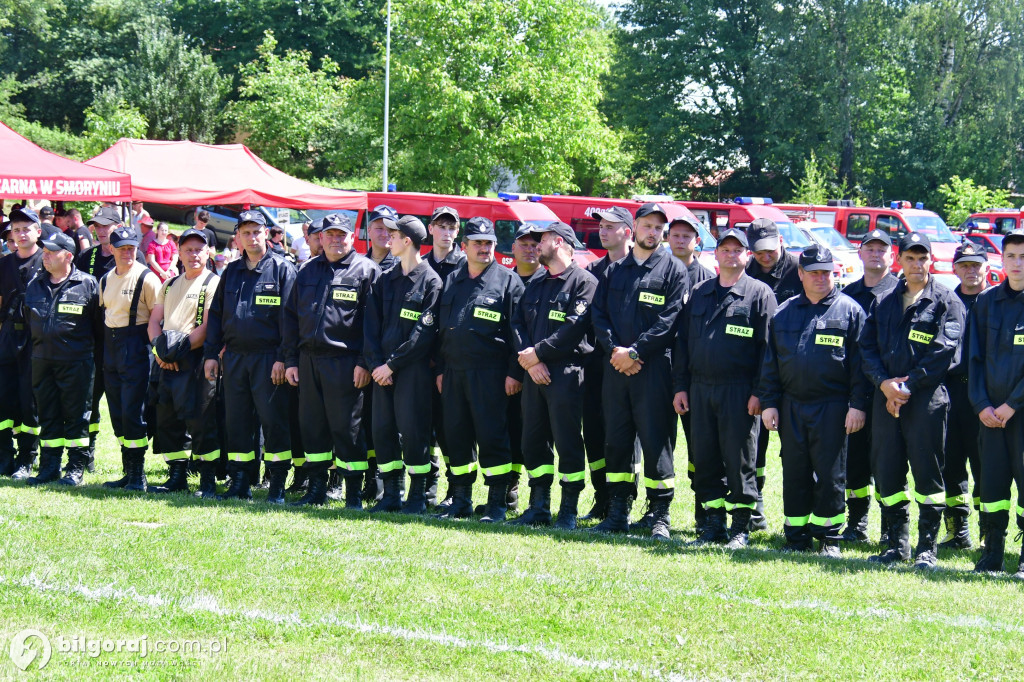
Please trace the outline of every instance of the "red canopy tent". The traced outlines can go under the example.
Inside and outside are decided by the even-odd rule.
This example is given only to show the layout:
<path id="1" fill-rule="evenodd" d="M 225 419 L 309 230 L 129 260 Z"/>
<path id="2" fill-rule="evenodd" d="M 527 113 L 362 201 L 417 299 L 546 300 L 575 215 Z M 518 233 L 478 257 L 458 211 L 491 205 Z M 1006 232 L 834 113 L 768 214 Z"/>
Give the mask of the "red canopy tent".
<path id="1" fill-rule="evenodd" d="M 130 198 L 132 191 L 131 177 L 127 174 L 99 168 L 70 160 L 42 149 L 0 122 L 0 197 L 19 199 L 45 199 L 61 201 L 124 201 Z"/>
<path id="2" fill-rule="evenodd" d="M 198 205 L 245 204 L 302 209 L 365 209 L 367 204 L 366 194 L 325 188 L 293 177 L 269 165 L 242 144 L 210 145 L 184 141 L 161 141 L 122 139 L 108 150 L 86 162 L 95 167 L 129 173 L 133 179 L 132 199 L 167 204 Z"/>

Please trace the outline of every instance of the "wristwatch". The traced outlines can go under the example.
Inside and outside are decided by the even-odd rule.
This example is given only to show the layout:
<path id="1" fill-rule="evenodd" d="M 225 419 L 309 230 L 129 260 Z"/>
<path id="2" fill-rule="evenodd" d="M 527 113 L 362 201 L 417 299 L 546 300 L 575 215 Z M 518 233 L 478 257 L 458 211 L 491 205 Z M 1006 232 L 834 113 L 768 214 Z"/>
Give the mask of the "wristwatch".
<path id="1" fill-rule="evenodd" d="M 639 360 L 639 356 L 635 348 L 631 347 L 628 350 L 628 357 L 633 361 Z"/>

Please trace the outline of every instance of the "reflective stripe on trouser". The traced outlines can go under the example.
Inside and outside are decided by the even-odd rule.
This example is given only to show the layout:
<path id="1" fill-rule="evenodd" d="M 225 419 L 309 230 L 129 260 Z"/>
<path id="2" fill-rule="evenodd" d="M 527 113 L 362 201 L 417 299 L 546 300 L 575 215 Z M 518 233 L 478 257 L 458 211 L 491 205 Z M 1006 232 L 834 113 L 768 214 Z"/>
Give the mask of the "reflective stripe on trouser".
<path id="1" fill-rule="evenodd" d="M 150 357 L 146 325 L 136 325 L 136 328 L 105 329 L 104 353 L 104 378 L 109 416 L 114 433 L 125 448 L 145 447 L 148 443 L 145 413 L 150 367 Z"/>
<path id="2" fill-rule="evenodd" d="M 191 451 L 196 460 L 213 461 L 220 447 L 220 427 L 217 419 L 215 398 L 216 384 L 206 379 L 203 366 L 202 349 L 197 349 L 190 352 L 187 357 L 179 362 L 179 371 L 160 370 L 156 391 L 157 403 L 155 410 L 156 420 L 156 430 L 153 442 L 153 453 L 163 455 L 166 461 L 187 458 L 185 447 L 187 436 L 192 435 Z"/>
<path id="3" fill-rule="evenodd" d="M 844 402 L 799 403 L 784 397 L 779 410 L 780 416 L 779 435 L 786 454 L 782 459 L 784 512 L 788 525 L 790 519 L 806 519 L 812 536 L 828 540 L 839 540 L 841 527 L 845 519 L 846 462 L 847 446 L 845 423 L 848 405 Z"/>
<path id="4" fill-rule="evenodd" d="M 553 363 L 548 365 L 552 383 L 545 386 L 537 385 L 529 377 L 525 377 L 522 395 L 522 433 L 523 455 L 531 486 L 550 487 L 554 478 L 554 447 L 558 453 L 559 482 L 562 486 L 581 490 L 585 485 L 586 454 L 582 429 L 584 371 L 581 366 Z"/>
<path id="5" fill-rule="evenodd" d="M 333 458 L 340 468 L 347 472 L 365 471 L 367 467 L 366 453 L 360 446 L 359 434 L 363 417 L 364 391 L 355 388 L 351 380 L 344 379 L 352 376 L 358 359 L 356 355 L 334 356 L 312 356 L 307 353 L 299 353 L 299 388 L 298 393 L 301 433 L 307 461 L 320 463 L 324 454 L 329 454 L 328 461 Z"/>
<path id="6" fill-rule="evenodd" d="M 17 440 L 17 450 L 27 456 L 30 452 L 33 457 L 38 446 L 39 425 L 32 385 L 31 345 L 29 342 L 19 355 L 16 363 L 5 363 L 0 366 L 0 421 L 4 426 L 0 430 L 0 447 L 13 453 L 15 449 L 14 441 Z"/>
<path id="7" fill-rule="evenodd" d="M 906 494 L 908 466 L 914 480 L 915 496 L 921 506 L 942 509 L 944 505 L 944 486 L 942 477 L 948 398 L 945 388 L 940 385 L 930 395 L 924 390 L 917 390 L 909 402 L 901 408 L 899 419 L 893 417 L 886 411 L 886 399 L 879 389 L 874 392 L 872 412 L 872 464 L 878 496 L 884 507 L 906 506 L 911 496 Z"/>
<path id="8" fill-rule="evenodd" d="M 949 376 L 946 383 L 950 402 L 950 408 L 948 420 L 943 475 L 946 498 L 946 515 L 966 518 L 970 513 L 971 501 L 967 466 L 969 462 L 975 483 L 975 496 L 980 495 L 980 480 L 979 435 L 980 421 L 974 412 L 967 394 L 966 376 Z"/>
<path id="9" fill-rule="evenodd" d="M 1015 510 L 1018 528 L 1024 531 L 1024 419 L 1016 415 L 1009 420 L 1004 428 L 993 429 L 981 425 L 980 432 L 981 496 L 980 512 L 985 513 L 1009 514 Z M 1017 498 L 1015 506 L 1011 501 L 1011 481 L 1016 483 Z"/>
<path id="10" fill-rule="evenodd" d="M 676 429 L 676 416 L 672 406 L 672 384 L 669 358 L 663 355 L 645 358 L 643 370 L 636 375 L 627 376 L 617 371 L 609 364 L 604 371 L 602 400 L 606 434 L 606 473 L 610 494 L 624 496 L 631 494 L 632 487 L 617 478 L 634 470 L 633 454 L 635 441 L 639 439 L 642 453 L 643 479 L 653 482 L 663 482 L 675 479 L 673 459 Z M 646 487 L 648 500 L 672 500 L 674 487 Z"/>
<path id="11" fill-rule="evenodd" d="M 452 482 L 458 485 L 468 485 L 475 481 L 478 467 L 488 479 L 502 476 L 501 480 L 487 480 L 488 485 L 500 484 L 511 473 L 512 465 L 507 423 L 507 399 L 505 388 L 506 367 L 481 367 L 467 370 L 449 368 L 444 372 L 442 399 L 445 428 Z"/>
<path id="12" fill-rule="evenodd" d="M 87 454 L 89 442 L 88 428 L 90 415 L 91 389 L 94 367 L 90 357 L 82 360 L 72 361 L 32 360 L 33 393 L 40 410 L 41 433 L 40 442 L 43 449 L 59 453 L 66 447 L 70 456 Z"/>
<path id="13" fill-rule="evenodd" d="M 694 381 L 689 392 L 693 436 L 699 447 L 695 454 L 695 472 L 693 486 L 697 500 L 707 508 L 754 508 L 757 497 L 756 474 L 756 444 L 761 420 L 747 414 L 747 403 L 751 394 L 751 387 L 746 384 L 712 384 Z"/>
<path id="14" fill-rule="evenodd" d="M 407 467 L 410 474 L 417 475 L 429 473 L 431 467 L 430 444 L 432 419 L 431 404 L 423 399 L 430 391 L 433 375 L 428 363 L 425 359 L 401 368 L 393 374 L 392 386 L 383 387 L 373 381 L 373 401 L 374 405 L 372 430 L 378 468 L 383 478 L 401 477 L 403 467 Z"/>
<path id="15" fill-rule="evenodd" d="M 240 462 L 252 461 L 255 457 L 254 448 L 254 435 L 257 431 L 256 415 L 263 434 L 263 448 L 266 453 L 287 453 L 289 461 L 291 446 L 288 418 L 290 393 L 285 386 L 275 386 L 270 378 L 276 354 L 272 351 L 265 353 L 236 353 L 229 350 L 224 353 L 222 382 L 226 416 L 224 421 L 225 435 L 224 442 L 230 460 Z"/>

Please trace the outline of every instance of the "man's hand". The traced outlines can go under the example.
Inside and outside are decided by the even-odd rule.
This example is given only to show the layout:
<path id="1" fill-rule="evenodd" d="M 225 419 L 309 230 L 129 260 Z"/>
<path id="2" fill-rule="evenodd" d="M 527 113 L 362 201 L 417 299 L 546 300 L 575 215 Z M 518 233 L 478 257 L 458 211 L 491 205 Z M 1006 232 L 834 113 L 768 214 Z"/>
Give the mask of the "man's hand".
<path id="1" fill-rule="evenodd" d="M 505 391 L 507 396 L 512 396 L 519 393 L 522 389 L 522 382 L 507 376 L 505 380 Z"/>
<path id="2" fill-rule="evenodd" d="M 1008 421 L 1015 415 L 1015 409 L 1010 407 L 1008 404 L 1004 403 L 994 410 L 995 415 L 1001 422 L 1004 429 Z"/>
<path id="3" fill-rule="evenodd" d="M 291 386 L 296 387 L 299 385 L 299 371 L 297 367 L 288 367 L 285 371 L 285 376 L 287 381 Z"/>
<path id="4" fill-rule="evenodd" d="M 538 385 L 549 385 L 551 382 L 550 372 L 545 363 L 536 363 L 527 370 L 534 383 Z"/>
<path id="5" fill-rule="evenodd" d="M 779 414 L 777 408 L 765 408 L 761 413 L 761 419 L 765 427 L 770 431 L 777 431 L 779 426 Z"/>
<path id="6" fill-rule="evenodd" d="M 886 400 L 886 409 L 889 414 L 895 418 L 899 418 L 900 407 L 903 405 L 893 400 Z"/>
<path id="7" fill-rule="evenodd" d="M 274 363 L 272 367 L 271 378 L 273 385 L 281 385 L 286 382 L 285 375 L 285 366 L 283 362 L 279 361 Z"/>
<path id="8" fill-rule="evenodd" d="M 168 363 L 159 358 L 159 356 L 153 355 L 158 365 L 162 369 L 170 371 L 178 371 L 179 369 L 177 363 Z"/>
<path id="9" fill-rule="evenodd" d="M 623 373 L 627 373 L 627 370 L 637 361 L 635 361 L 629 357 L 629 349 L 622 347 L 615 347 L 612 352 L 610 358 L 610 362 L 616 370 Z"/>
<path id="10" fill-rule="evenodd" d="M 372 375 L 372 379 L 382 386 L 389 386 L 393 384 L 393 370 L 386 364 L 382 364 L 373 370 Z"/>
<path id="11" fill-rule="evenodd" d="M 748 401 L 747 409 L 750 416 L 759 416 L 761 413 L 761 407 L 759 399 L 757 396 L 751 395 Z"/>
<path id="12" fill-rule="evenodd" d="M 443 381 L 443 374 L 439 374 L 436 378 L 436 386 L 439 394 L 442 393 Z"/>
<path id="13" fill-rule="evenodd" d="M 534 347 L 530 347 L 518 353 L 518 362 L 524 370 L 528 370 L 540 362 Z"/>
<path id="14" fill-rule="evenodd" d="M 1004 425 L 997 415 L 995 410 L 990 405 L 978 414 L 979 418 L 983 425 L 990 428 L 1003 428 Z"/>
<path id="15" fill-rule="evenodd" d="M 676 413 L 680 415 L 686 414 L 689 410 L 688 393 L 685 391 L 680 391 L 674 395 L 673 404 Z"/>
<path id="16" fill-rule="evenodd" d="M 365 368 L 357 365 L 353 371 L 353 382 L 356 389 L 361 389 L 369 385 L 371 378 L 370 372 Z"/>
<path id="17" fill-rule="evenodd" d="M 845 421 L 846 432 L 848 435 L 856 432 L 860 430 L 864 427 L 866 420 L 866 412 L 851 407 L 848 410 Z"/>
<path id="18" fill-rule="evenodd" d="M 219 361 L 215 359 L 210 359 L 205 361 L 204 366 L 204 373 L 208 381 L 216 381 L 219 374 Z"/>
<path id="19" fill-rule="evenodd" d="M 904 382 L 910 378 L 905 376 L 887 379 L 881 383 L 880 389 L 887 400 L 898 403 L 901 406 L 909 401 L 910 393 L 900 390 L 899 384 Z"/>

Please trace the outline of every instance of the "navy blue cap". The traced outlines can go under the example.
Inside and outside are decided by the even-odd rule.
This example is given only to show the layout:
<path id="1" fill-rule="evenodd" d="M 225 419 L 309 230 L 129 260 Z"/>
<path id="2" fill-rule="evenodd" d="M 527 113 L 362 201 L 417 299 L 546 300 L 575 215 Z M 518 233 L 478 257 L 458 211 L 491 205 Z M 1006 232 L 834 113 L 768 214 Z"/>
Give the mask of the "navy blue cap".
<path id="1" fill-rule="evenodd" d="M 139 237 L 133 228 L 126 226 L 122 226 L 111 233 L 109 239 L 111 247 L 116 248 L 127 246 L 139 246 Z"/>
<path id="2" fill-rule="evenodd" d="M 378 220 L 382 220 L 385 226 L 389 229 L 398 229 L 397 225 L 399 220 L 398 212 L 394 208 L 387 205 L 379 205 L 370 212 L 368 219 L 368 224 L 372 223 Z"/>
<path id="3" fill-rule="evenodd" d="M 49 251 L 54 252 L 63 250 L 73 254 L 75 253 L 75 246 L 73 240 L 68 236 L 62 232 L 56 232 L 41 242 L 43 247 Z"/>
<path id="4" fill-rule="evenodd" d="M 963 262 L 968 263 L 985 263 L 988 259 L 985 250 L 972 242 L 968 241 L 963 243 L 955 250 L 953 260 L 954 264 Z"/>
<path id="5" fill-rule="evenodd" d="M 459 223 L 460 219 L 458 212 L 454 207 L 442 206 L 435 209 L 432 213 L 430 220 L 430 222 L 434 222 L 443 216 L 449 216 L 457 223 Z"/>
<path id="6" fill-rule="evenodd" d="M 572 228 L 566 223 L 559 221 L 554 221 L 543 226 L 534 224 L 527 223 L 530 227 L 535 238 L 539 241 L 543 233 L 550 232 L 560 237 L 567 243 L 572 246 L 576 245 L 575 234 Z"/>
<path id="7" fill-rule="evenodd" d="M 632 229 L 634 226 L 634 221 L 632 213 L 624 207 L 616 206 L 592 211 L 592 216 L 612 222 L 625 224 Z"/>
<path id="8" fill-rule="evenodd" d="M 348 215 L 341 213 L 328 214 L 323 218 L 321 227 L 316 232 L 322 232 L 333 229 L 340 230 L 347 233 L 354 233 L 354 228 Z"/>
<path id="9" fill-rule="evenodd" d="M 466 241 L 477 240 L 487 240 L 496 242 L 497 240 L 493 223 L 489 219 L 481 217 L 474 217 L 469 220 L 465 227 L 463 239 Z"/>
<path id="10" fill-rule="evenodd" d="M 8 218 L 9 222 L 22 221 L 27 221 L 36 223 L 40 223 L 40 219 L 36 212 L 28 208 L 23 208 L 12 211 Z"/>
<path id="11" fill-rule="evenodd" d="M 245 223 L 254 223 L 266 227 L 266 217 L 261 211 L 251 210 L 240 212 L 237 224 L 239 226 Z"/>
<path id="12" fill-rule="evenodd" d="M 317 234 L 323 230 L 324 218 L 317 218 L 311 222 L 310 226 L 307 232 L 307 235 L 312 235 Z"/>
<path id="13" fill-rule="evenodd" d="M 731 238 L 736 240 L 744 247 L 749 249 L 749 243 L 746 234 L 741 230 L 737 228 L 729 228 L 720 232 L 717 242 L 719 246 L 723 244 L 725 239 Z"/>
<path id="14" fill-rule="evenodd" d="M 121 224 L 122 220 L 117 208 L 105 206 L 101 208 L 89 219 L 87 224 L 95 223 L 101 225 Z"/>
<path id="15" fill-rule="evenodd" d="M 815 244 L 805 248 L 799 257 L 799 264 L 800 268 L 806 271 L 811 271 L 826 270 L 832 272 L 834 263 L 832 252 L 824 246 Z"/>
<path id="16" fill-rule="evenodd" d="M 925 250 L 930 254 L 932 250 L 930 241 L 925 234 L 918 232 L 909 232 L 902 237 L 899 244 L 899 252 L 901 253 L 914 248 L 920 248 Z"/>
<path id="17" fill-rule="evenodd" d="M 694 217 L 685 214 L 676 217 L 671 220 L 669 224 L 669 229 L 677 223 L 681 223 L 689 226 L 696 232 L 698 231 L 699 223 Z"/>
<path id="18" fill-rule="evenodd" d="M 644 203 L 636 212 L 636 217 L 637 219 L 656 213 L 660 213 L 665 219 L 667 223 L 668 218 L 666 211 L 657 203 Z"/>
<path id="19" fill-rule="evenodd" d="M 865 235 L 861 242 L 861 246 L 871 241 L 880 241 L 888 246 L 892 247 L 892 241 L 888 231 L 879 229 L 876 228 Z"/>
<path id="20" fill-rule="evenodd" d="M 773 220 L 766 218 L 757 218 L 748 226 L 746 231 L 749 244 L 752 251 L 765 251 L 778 249 L 780 245 L 779 238 L 779 232 L 777 224 Z"/>
<path id="21" fill-rule="evenodd" d="M 538 231 L 539 226 L 528 223 L 524 223 L 519 226 L 514 235 L 514 240 L 518 240 L 524 237 L 530 237 L 535 240 L 539 240 L 539 236 L 535 237 L 531 236 L 533 232 Z"/>
<path id="22" fill-rule="evenodd" d="M 208 245 L 208 239 L 205 232 L 193 228 L 189 228 L 182 233 L 179 238 L 179 245 L 184 243 L 188 238 L 198 238 Z"/>

